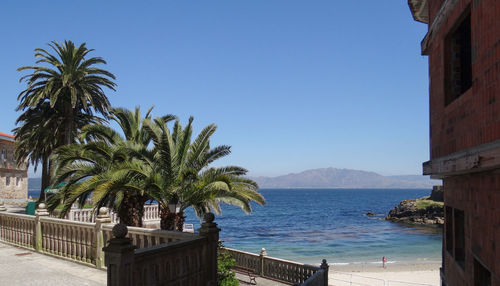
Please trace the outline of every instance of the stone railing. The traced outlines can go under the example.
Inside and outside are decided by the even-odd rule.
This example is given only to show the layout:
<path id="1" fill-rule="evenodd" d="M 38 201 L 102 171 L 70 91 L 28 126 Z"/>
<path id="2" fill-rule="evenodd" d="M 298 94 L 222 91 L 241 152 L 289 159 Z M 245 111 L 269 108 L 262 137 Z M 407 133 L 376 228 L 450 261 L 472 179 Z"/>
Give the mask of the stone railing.
<path id="1" fill-rule="evenodd" d="M 133 239 L 127 236 L 128 230 L 125 225 L 119 224 L 113 227 L 112 232 L 114 237 L 109 242 L 108 246 L 104 248 L 108 275 L 107 286 L 156 285 L 188 285 L 192 286 L 217 285 L 217 253 L 219 234 L 220 230 L 214 222 L 214 214 L 205 214 L 205 221 L 199 231 L 200 235 L 193 235 L 189 238 L 139 249 L 135 249 Z"/>
<path id="2" fill-rule="evenodd" d="M 314 276 L 317 277 L 322 275 L 314 275 L 322 269 L 323 277 L 328 277 L 328 265 L 324 259 L 321 266 L 314 266 L 267 256 L 267 251 L 263 248 L 261 251 L 260 255 L 228 248 L 223 248 L 223 250 L 230 254 L 235 260 L 238 267 L 250 269 L 258 275 L 265 278 L 270 278 L 281 282 L 290 283 L 294 283 L 298 285 L 305 282 L 310 278 Z M 327 285 L 327 279 L 321 284 L 304 284 L 307 285 Z M 320 278 L 313 278 L 314 282 Z"/>
<path id="3" fill-rule="evenodd" d="M 146 205 L 144 206 L 143 221 L 159 220 L 159 211 L 158 206 L 157 204 L 154 204 L 150 205 Z"/>
<path id="4" fill-rule="evenodd" d="M 64 219 L 74 221 L 94 223 L 96 219 L 97 215 L 92 209 L 81 209 L 73 206 L 64 217 Z M 158 228 L 160 218 L 157 204 L 150 205 L 144 205 L 143 224 L 144 227 L 149 227 Z M 111 222 L 116 224 L 119 223 L 119 218 L 117 214 L 113 211 L 109 209 L 109 213 L 111 220 Z M 194 228 L 193 224 L 184 224 L 184 232 L 194 233 Z M 51 217 L 59 218 L 59 214 L 60 210 L 56 210 L 53 214 L 50 214 Z"/>
<path id="5" fill-rule="evenodd" d="M 321 269 L 317 271 L 303 283 L 302 282 L 301 286 L 328 286 L 328 271 L 329 267 L 325 259 L 324 258 L 320 267 Z M 294 285 L 298 285 L 300 284 L 296 284 Z"/>
<path id="6" fill-rule="evenodd" d="M 34 244 L 35 230 L 35 217 L 30 215 L 16 214 L 7 213 L 6 211 L 2 211 L 0 217 L 0 240 L 18 245 L 26 248 L 33 249 L 35 248 Z"/>
<path id="7" fill-rule="evenodd" d="M 170 231 L 155 229 L 150 229 L 138 227 L 128 227 L 127 237 L 132 239 L 132 244 L 138 248 L 142 248 L 149 247 L 165 243 L 173 242 L 186 239 L 192 239 L 195 235 L 191 233 L 180 232 L 176 231 Z M 112 231 L 113 225 L 103 225 L 103 229 L 104 241 L 107 241 L 112 238 Z"/>
<path id="8" fill-rule="evenodd" d="M 104 267 L 104 254 L 102 249 L 111 238 L 111 232 L 114 225 L 106 208 L 101 208 L 98 215 L 93 222 L 82 222 L 50 217 L 48 212 L 45 208 L 45 204 L 40 204 L 35 216 L 5 212 L 5 208 L 0 202 L 0 241 L 37 251 L 42 253 L 75 261 L 100 268 Z M 131 227 L 127 235 L 135 248 L 145 248 L 167 243 L 193 239 L 200 236 L 188 233 Z"/>

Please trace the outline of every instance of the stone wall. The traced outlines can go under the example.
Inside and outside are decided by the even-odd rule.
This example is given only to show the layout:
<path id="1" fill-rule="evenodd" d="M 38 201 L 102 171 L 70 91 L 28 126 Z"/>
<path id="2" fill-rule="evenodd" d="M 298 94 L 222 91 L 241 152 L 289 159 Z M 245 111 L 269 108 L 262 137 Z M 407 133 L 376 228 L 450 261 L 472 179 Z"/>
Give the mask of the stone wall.
<path id="1" fill-rule="evenodd" d="M 25 205 L 27 199 L 28 189 L 28 181 L 27 170 L 24 165 L 20 167 L 17 164 L 15 160 L 14 153 L 15 146 L 14 142 L 4 140 L 0 140 L 0 200 L 3 200 L 6 204 L 13 205 Z"/>

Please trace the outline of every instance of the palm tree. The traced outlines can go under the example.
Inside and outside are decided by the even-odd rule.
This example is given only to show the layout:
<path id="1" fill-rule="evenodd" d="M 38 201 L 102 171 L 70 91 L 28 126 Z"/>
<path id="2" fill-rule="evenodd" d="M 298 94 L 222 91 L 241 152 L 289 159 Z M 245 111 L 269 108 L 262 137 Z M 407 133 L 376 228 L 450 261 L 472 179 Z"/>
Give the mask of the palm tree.
<path id="1" fill-rule="evenodd" d="M 19 104 L 16 110 L 25 112 L 19 117 L 17 123 L 21 125 L 14 130 L 16 138 L 19 142 L 15 156 L 23 162 L 27 159 L 29 163 L 36 164 L 42 162 L 42 190 L 49 185 L 47 178 L 50 173 L 50 155 L 55 147 L 73 143 L 78 131 L 85 123 L 80 120 L 85 119 L 88 123 L 97 120 L 93 113 L 98 113 L 107 118 L 110 105 L 104 91 L 104 87 L 114 90 L 115 85 L 113 81 L 116 77 L 109 72 L 96 67 L 97 64 L 107 64 L 102 58 L 98 57 L 85 58 L 93 49 L 87 49 L 84 43 L 77 47 L 70 41 L 66 41 L 61 45 L 54 41 L 49 45 L 55 53 L 54 55 L 44 49 L 35 49 L 35 58 L 38 58 L 35 66 L 25 66 L 18 69 L 19 71 L 30 70 L 30 74 L 23 76 L 19 80 L 27 82 L 27 88 L 18 95 Z M 42 127 L 46 130 L 38 130 Z"/>
<path id="2" fill-rule="evenodd" d="M 84 42 L 78 48 L 72 41 L 65 41 L 63 46 L 54 41 L 48 44 L 57 55 L 56 57 L 46 50 L 39 48 L 35 49 L 35 57 L 39 59 L 36 66 L 25 66 L 18 69 L 20 71 L 29 70 L 33 73 L 21 77 L 20 81 L 26 80 L 28 87 L 18 95 L 19 102 L 18 111 L 35 106 L 44 101 L 48 101 L 51 108 L 55 108 L 62 112 L 65 119 L 63 127 L 64 145 L 73 143 L 75 125 L 72 118 L 83 112 L 92 115 L 94 111 L 107 117 L 110 104 L 103 90 L 104 86 L 114 91 L 115 84 L 112 80 L 116 77 L 108 71 L 95 67 L 96 64 L 106 64 L 106 61 L 99 57 L 84 58 L 94 49 L 87 49 Z"/>
<path id="3" fill-rule="evenodd" d="M 40 198 L 43 198 L 43 192 L 50 184 L 50 177 L 51 165 L 50 156 L 53 150 L 61 144 L 57 137 L 54 137 L 54 133 L 60 133 L 61 126 L 63 126 L 64 118 L 58 111 L 51 108 L 48 102 L 41 102 L 36 106 L 28 109 L 18 117 L 16 123 L 19 127 L 15 128 L 13 131 L 15 135 L 16 143 L 15 155 L 17 163 L 22 164 L 27 161 L 35 166 L 35 172 L 39 163 L 42 163 L 42 180 L 40 194 Z M 98 118 L 93 116 L 89 116 L 85 114 L 79 114 L 73 118 L 74 125 L 79 127 L 89 124 L 102 121 Z"/>
<path id="4" fill-rule="evenodd" d="M 149 131 L 154 147 L 148 158 L 142 159 L 143 164 L 139 169 L 130 171 L 137 174 L 136 178 L 144 180 L 147 193 L 159 203 L 161 222 L 161 229 L 173 230 L 177 229 L 182 231 L 184 219 L 183 211 L 191 205 L 199 216 L 211 210 L 220 214 L 220 202 L 236 205 L 246 212 L 251 212 L 251 200 L 262 205 L 266 203 L 262 195 L 258 193 L 258 185 L 253 181 L 244 177 L 247 171 L 241 167 L 233 166 L 217 168 L 209 168 L 210 164 L 219 159 L 230 154 L 230 146 L 220 146 L 210 149 L 210 137 L 216 130 L 216 126 L 212 124 L 203 129 L 191 144 L 193 118 L 191 117 L 186 127 L 182 128 L 180 122 L 176 121 L 171 134 L 166 124 L 160 120 L 151 121 L 145 120 L 144 125 L 145 129 Z M 178 203 L 181 211 L 177 214 L 169 209 L 169 203 Z"/>
<path id="5" fill-rule="evenodd" d="M 82 205 L 87 198 L 91 197 L 95 209 L 105 206 L 115 209 L 122 223 L 132 226 L 142 226 L 142 217 L 145 203 L 149 198 L 145 192 L 141 181 L 135 180 L 123 166 L 128 166 L 135 163 L 130 154 L 147 150 L 150 140 L 148 133 L 143 128 L 140 110 L 137 106 L 134 112 L 121 108 L 112 108 L 110 117 L 119 124 L 124 137 L 107 125 L 97 124 L 84 126 L 80 135 L 81 144 L 75 144 L 59 147 L 55 152 L 55 159 L 57 166 L 55 182 L 68 182 L 62 189 L 59 195 L 49 202 L 49 209 L 53 210 L 63 201 L 61 216 L 65 215 L 73 203 L 78 202 Z M 164 116 L 162 120 L 168 121 L 176 117 L 170 115 Z M 151 107 L 146 114 L 145 119 L 151 118 Z"/>

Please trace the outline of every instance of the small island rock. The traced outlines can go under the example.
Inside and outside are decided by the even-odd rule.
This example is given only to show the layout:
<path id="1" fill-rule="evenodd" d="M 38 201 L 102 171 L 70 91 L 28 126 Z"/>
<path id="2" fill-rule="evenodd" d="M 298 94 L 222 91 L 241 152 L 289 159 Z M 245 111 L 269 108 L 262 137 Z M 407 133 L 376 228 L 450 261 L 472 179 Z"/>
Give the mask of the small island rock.
<path id="1" fill-rule="evenodd" d="M 426 197 L 418 199 L 411 199 L 400 202 L 400 204 L 390 211 L 384 220 L 414 224 L 439 225 L 444 225 L 444 220 L 443 203 L 438 199 L 442 198 L 442 188 L 438 190 L 441 194 L 437 196 L 434 194 L 437 188 L 434 188 L 433 193 L 430 197 Z M 438 200 L 433 200 L 433 198 L 437 198 Z"/>

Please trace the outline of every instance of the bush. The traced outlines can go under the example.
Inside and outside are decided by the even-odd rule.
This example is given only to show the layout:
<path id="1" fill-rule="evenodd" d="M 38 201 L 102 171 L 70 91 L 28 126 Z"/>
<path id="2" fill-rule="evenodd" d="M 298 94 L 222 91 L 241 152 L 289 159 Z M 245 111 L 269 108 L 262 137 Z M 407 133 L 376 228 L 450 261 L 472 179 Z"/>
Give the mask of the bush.
<path id="1" fill-rule="evenodd" d="M 218 286 L 239 286 L 239 281 L 235 278 L 235 273 L 230 269 L 236 265 L 236 262 L 229 253 L 223 252 L 221 250 L 222 244 L 220 244 L 218 254 L 217 260 L 218 264 Z"/>

